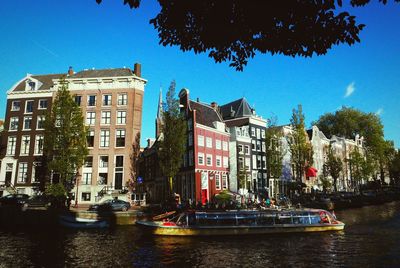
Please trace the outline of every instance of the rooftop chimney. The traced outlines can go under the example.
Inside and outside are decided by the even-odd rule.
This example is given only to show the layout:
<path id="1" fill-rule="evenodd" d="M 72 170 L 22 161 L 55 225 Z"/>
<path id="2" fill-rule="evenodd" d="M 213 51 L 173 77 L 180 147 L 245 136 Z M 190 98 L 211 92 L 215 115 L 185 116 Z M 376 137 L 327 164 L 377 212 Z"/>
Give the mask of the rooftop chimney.
<path id="1" fill-rule="evenodd" d="M 200 99 L 197 97 L 196 101 L 199 102 L 200 102 Z"/>
<path id="2" fill-rule="evenodd" d="M 72 76 L 74 73 L 72 66 L 70 66 L 68 70 L 68 76 Z"/>
<path id="3" fill-rule="evenodd" d="M 141 77 L 141 64 L 139 63 L 135 63 L 134 66 L 134 71 L 133 71 L 136 76 Z"/>
<path id="4" fill-rule="evenodd" d="M 216 102 L 211 102 L 211 106 L 215 111 L 217 109 L 218 105 Z"/>

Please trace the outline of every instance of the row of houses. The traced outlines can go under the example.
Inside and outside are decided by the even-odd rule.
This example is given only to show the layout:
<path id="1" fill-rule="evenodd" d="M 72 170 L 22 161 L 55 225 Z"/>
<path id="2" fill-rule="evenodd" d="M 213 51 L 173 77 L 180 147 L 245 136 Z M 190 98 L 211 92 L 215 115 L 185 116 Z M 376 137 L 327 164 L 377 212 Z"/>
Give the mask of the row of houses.
<path id="1" fill-rule="evenodd" d="M 141 132 L 144 89 L 147 81 L 141 77 L 141 64 L 135 64 L 133 70 L 126 68 L 74 71 L 70 68 L 66 74 L 28 75 L 16 83 L 7 93 L 7 107 L 1 139 L 0 193 L 15 191 L 32 195 L 38 191 L 42 174 L 43 124 L 46 112 L 50 110 L 60 84 L 60 79 L 63 75 L 76 102 L 80 105 L 88 130 L 87 143 L 90 152 L 84 164 L 75 175 L 77 183 L 71 193 L 73 199 L 80 204 L 99 202 L 110 195 L 121 195 L 124 199 L 127 191 L 126 186 L 131 175 L 131 163 L 130 158 L 136 135 Z M 283 135 L 280 140 L 285 152 L 282 164 L 282 176 L 278 178 L 268 178 L 267 173 L 266 145 L 267 120 L 257 114 L 244 97 L 219 106 L 216 102 L 208 103 L 190 99 L 189 89 L 182 89 L 179 93 L 180 106 L 187 123 L 187 142 L 181 170 L 174 179 L 174 190 L 184 200 L 207 202 L 224 189 L 250 197 L 265 196 L 275 196 L 281 193 L 286 193 L 293 176 L 291 160 L 286 137 L 291 134 L 292 128 L 288 125 L 279 127 Z M 139 178 L 136 190 L 152 202 L 165 201 L 168 184 L 159 167 L 157 152 L 162 135 L 161 131 L 162 119 L 162 96 L 160 91 L 157 117 L 155 121 L 156 131 L 154 139 L 149 139 L 147 147 L 143 148 L 138 163 Z M 307 133 L 314 152 L 314 167 L 317 172 L 321 171 L 325 161 L 327 148 L 333 145 L 337 154 L 346 159 L 354 148 L 363 146 L 363 139 L 357 136 L 354 141 L 338 137 L 328 138 L 314 125 Z M 345 167 L 342 177 L 339 181 L 339 189 L 349 190 L 351 177 L 349 168 Z M 318 188 L 318 176 L 314 174 L 305 178 L 304 182 L 309 190 Z M 58 182 L 57 174 L 52 174 L 51 182 Z"/>

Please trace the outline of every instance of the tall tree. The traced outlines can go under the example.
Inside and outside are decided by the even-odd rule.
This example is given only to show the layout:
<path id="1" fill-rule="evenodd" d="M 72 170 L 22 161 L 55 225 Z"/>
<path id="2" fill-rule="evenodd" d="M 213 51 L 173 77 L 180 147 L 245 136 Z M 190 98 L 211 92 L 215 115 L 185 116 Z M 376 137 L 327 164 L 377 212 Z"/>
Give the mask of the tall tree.
<path id="1" fill-rule="evenodd" d="M 302 110 L 302 106 L 300 104 L 297 110 L 293 109 L 291 121 L 292 132 L 288 137 L 289 150 L 291 154 L 291 161 L 294 168 L 293 174 L 298 182 L 302 182 L 302 181 L 306 168 L 312 165 L 313 161 L 312 155 L 313 155 L 311 143 L 308 140 L 307 134 L 305 128 L 305 117 Z"/>
<path id="2" fill-rule="evenodd" d="M 366 167 L 367 166 L 366 162 L 365 157 L 360 151 L 357 147 L 351 152 L 350 152 L 348 161 L 350 166 L 350 172 L 352 187 L 356 189 L 359 186 L 363 179 L 366 179 L 365 175 L 369 175 L 366 173 L 368 173 Z"/>
<path id="3" fill-rule="evenodd" d="M 138 165 L 138 161 L 140 153 L 140 142 L 141 136 L 140 132 L 138 132 L 135 137 L 135 141 L 133 143 L 131 148 L 130 159 L 130 177 L 128 181 L 127 180 L 127 185 L 129 189 L 129 191 L 133 192 L 136 190 L 137 186 Z"/>
<path id="4" fill-rule="evenodd" d="M 59 82 L 60 86 L 58 90 L 50 111 L 46 115 L 44 126 L 44 155 L 46 159 L 48 173 L 59 174 L 60 181 L 64 186 L 67 192 L 71 190 L 75 182 L 75 177 L 79 169 L 83 164 L 88 152 L 86 140 L 86 128 L 84 124 L 84 119 L 80 108 L 75 102 L 68 89 L 68 84 L 63 77 Z"/>
<path id="5" fill-rule="evenodd" d="M 283 133 L 281 129 L 277 127 L 277 117 L 271 117 L 268 121 L 268 127 L 266 131 L 265 139 L 266 149 L 266 159 L 267 179 L 268 182 L 270 178 L 279 178 L 282 176 L 283 160 L 284 156 L 286 153 L 280 140 L 283 138 Z"/>
<path id="6" fill-rule="evenodd" d="M 337 192 L 337 181 L 343 169 L 343 164 L 340 157 L 335 156 L 335 155 L 331 146 L 330 146 L 328 151 L 327 160 L 325 164 L 324 165 L 324 170 L 326 170 L 332 178 L 333 180 L 334 191 Z"/>
<path id="7" fill-rule="evenodd" d="M 282 1 L 278 0 L 272 1 L 214 0 L 189 1 L 181 0 L 158 0 L 161 8 L 159 14 L 149 21 L 158 32 L 160 43 L 165 46 L 177 46 L 183 51 L 192 51 L 196 53 L 206 53 L 218 63 L 226 61 L 237 70 L 242 70 L 249 59 L 254 57 L 256 53 L 266 53 L 308 57 L 324 54 L 335 45 L 342 44 L 352 45 L 356 42 L 360 42 L 359 35 L 365 25 L 357 23 L 356 18 L 348 12 L 353 7 L 359 7 L 368 4 L 371 0 L 352 0 L 342 7 L 342 0 L 322 1 L 306 1 L 298 0 Z M 123 0 L 124 4 L 129 4 L 130 8 L 138 8 L 141 0 Z M 385 5 L 388 0 L 378 0 Z M 96 0 L 98 4 L 103 0 Z M 393 0 L 398 3 L 400 0 Z"/>
<path id="8" fill-rule="evenodd" d="M 178 172 L 182 164 L 184 154 L 186 149 L 187 133 L 187 124 L 184 116 L 180 111 L 179 100 L 175 98 L 175 89 L 176 85 L 175 81 L 172 81 L 166 95 L 166 101 L 164 106 L 162 132 L 163 138 L 161 139 L 158 153 L 160 162 L 159 162 L 162 173 L 168 178 L 169 192 L 172 195 L 173 187 L 173 179 Z"/>

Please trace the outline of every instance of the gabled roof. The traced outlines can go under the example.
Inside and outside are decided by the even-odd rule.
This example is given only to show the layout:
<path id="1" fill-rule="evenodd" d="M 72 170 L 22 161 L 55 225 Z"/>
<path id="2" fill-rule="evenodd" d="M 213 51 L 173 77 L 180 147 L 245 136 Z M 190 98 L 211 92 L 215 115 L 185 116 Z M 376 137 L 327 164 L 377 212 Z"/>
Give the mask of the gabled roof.
<path id="1" fill-rule="evenodd" d="M 215 109 L 208 105 L 203 103 L 192 101 L 190 101 L 190 106 L 192 110 L 196 110 L 196 121 L 200 124 L 213 128 L 215 128 L 213 122 L 218 121 L 218 122 L 222 122 L 223 121 L 221 117 L 217 111 Z"/>
<path id="2" fill-rule="evenodd" d="M 27 78 L 22 80 L 15 88 L 13 91 L 25 91 L 25 82 L 30 78 L 36 79 L 42 83 L 41 87 L 37 90 L 46 90 L 50 89 L 53 85 L 53 79 L 60 79 L 64 74 L 49 74 L 47 75 L 33 75 Z"/>
<path id="3" fill-rule="evenodd" d="M 112 69 L 108 69 L 90 70 L 86 70 L 78 72 L 68 77 L 73 79 L 76 78 L 87 78 L 108 77 L 129 76 L 133 76 L 134 74 L 132 70 L 128 68 L 114 68 Z"/>
<path id="4" fill-rule="evenodd" d="M 221 114 L 224 120 L 243 117 L 248 117 L 253 115 L 252 111 L 254 110 L 250 107 L 250 106 L 245 98 L 242 98 L 221 106 L 220 107 Z"/>

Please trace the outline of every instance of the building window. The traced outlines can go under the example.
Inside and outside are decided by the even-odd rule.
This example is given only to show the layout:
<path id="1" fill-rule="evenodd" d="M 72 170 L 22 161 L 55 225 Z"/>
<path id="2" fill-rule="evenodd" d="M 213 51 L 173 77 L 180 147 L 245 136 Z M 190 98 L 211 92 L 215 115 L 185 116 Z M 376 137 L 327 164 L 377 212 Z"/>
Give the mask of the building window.
<path id="1" fill-rule="evenodd" d="M 257 169 L 257 156 L 256 155 L 252 155 L 252 165 L 253 169 Z"/>
<path id="2" fill-rule="evenodd" d="M 223 189 L 227 189 L 228 183 L 228 179 L 226 174 L 222 175 L 222 187 Z"/>
<path id="3" fill-rule="evenodd" d="M 84 166 L 88 168 L 94 167 L 93 166 L 93 156 L 87 156 L 85 159 L 85 161 Z"/>
<path id="4" fill-rule="evenodd" d="M 188 146 L 192 146 L 193 144 L 193 138 L 192 133 L 189 133 L 188 138 Z"/>
<path id="5" fill-rule="evenodd" d="M 37 176 L 35 175 L 39 173 L 39 169 L 41 166 L 41 162 L 33 162 L 32 168 L 32 172 L 31 179 L 32 177 L 32 182 L 39 182 L 39 176 Z"/>
<path id="6" fill-rule="evenodd" d="M 116 157 L 116 162 L 115 167 L 121 167 L 121 168 L 123 167 L 124 157 L 125 156 L 119 155 L 117 156 Z"/>
<path id="7" fill-rule="evenodd" d="M 110 131 L 108 130 L 101 130 L 100 139 L 100 147 L 109 147 L 110 135 Z"/>
<path id="8" fill-rule="evenodd" d="M 120 155 L 118 156 L 116 156 L 115 173 L 115 182 L 122 182 L 123 180 L 123 170 L 124 160 L 124 156 Z"/>
<path id="9" fill-rule="evenodd" d="M 206 137 L 206 147 L 208 148 L 212 148 L 212 138 L 210 137 Z"/>
<path id="10" fill-rule="evenodd" d="M 20 101 L 12 101 L 11 110 L 12 111 L 20 111 Z"/>
<path id="11" fill-rule="evenodd" d="M 255 151 L 256 149 L 256 141 L 254 140 L 252 140 L 252 150 Z"/>
<path id="12" fill-rule="evenodd" d="M 112 95 L 110 94 L 106 94 L 101 97 L 103 97 L 102 104 L 104 106 L 111 106 L 112 102 L 111 99 L 112 101 Z"/>
<path id="13" fill-rule="evenodd" d="M 91 193 L 89 192 L 82 192 L 82 193 L 81 197 L 82 201 L 90 201 L 91 199 Z"/>
<path id="14" fill-rule="evenodd" d="M 89 94 L 88 99 L 87 105 L 90 106 L 96 106 L 96 95 L 90 95 Z"/>
<path id="15" fill-rule="evenodd" d="M 266 152 L 266 147 L 265 142 L 262 142 L 262 149 L 261 147 L 262 152 Z"/>
<path id="16" fill-rule="evenodd" d="M 221 178 L 220 174 L 215 174 L 215 186 L 217 190 L 220 190 L 221 188 Z"/>
<path id="17" fill-rule="evenodd" d="M 41 155 L 43 152 L 43 135 L 37 135 L 35 138 L 35 149 L 34 154 L 37 155 Z"/>
<path id="18" fill-rule="evenodd" d="M 99 165 L 100 168 L 107 168 L 108 166 L 108 161 L 109 157 L 107 156 L 100 156 L 99 159 L 100 160 Z"/>
<path id="19" fill-rule="evenodd" d="M 17 138 L 14 136 L 10 136 L 9 138 L 8 136 L 7 151 L 7 155 L 15 155 L 16 146 L 16 142 Z"/>
<path id="20" fill-rule="evenodd" d="M 95 120 L 96 114 L 95 112 L 87 112 L 86 115 L 86 124 L 89 125 L 93 125 L 95 124 Z"/>
<path id="21" fill-rule="evenodd" d="M 92 173 L 83 173 L 82 180 L 82 184 L 87 185 L 91 185 L 92 181 Z"/>
<path id="22" fill-rule="evenodd" d="M 250 170 L 250 158 L 245 158 L 245 168 L 246 170 Z"/>
<path id="23" fill-rule="evenodd" d="M 28 100 L 27 102 L 26 100 L 25 113 L 32 113 L 33 111 L 33 107 L 34 101 L 32 100 Z"/>
<path id="24" fill-rule="evenodd" d="M 19 118 L 17 117 L 11 117 L 10 119 L 10 123 L 9 130 L 11 131 L 18 130 L 18 128 Z"/>
<path id="25" fill-rule="evenodd" d="M 30 130 L 32 126 L 32 117 L 30 116 L 26 117 L 24 117 L 23 131 L 24 130 Z"/>
<path id="26" fill-rule="evenodd" d="M 223 141 L 223 151 L 228 151 L 228 143 L 225 141 Z"/>
<path id="27" fill-rule="evenodd" d="M 200 146 L 204 147 L 204 136 L 200 135 L 198 135 L 198 146 Z"/>
<path id="28" fill-rule="evenodd" d="M 263 156 L 262 159 L 262 168 L 265 169 L 266 167 L 266 156 Z"/>
<path id="29" fill-rule="evenodd" d="M 107 184 L 108 174 L 108 173 L 101 172 L 103 173 L 99 173 L 97 184 L 100 185 L 105 185 Z"/>
<path id="30" fill-rule="evenodd" d="M 27 182 L 27 175 L 28 167 L 28 163 L 24 162 L 25 163 L 19 163 L 18 177 L 18 181 L 19 183 L 23 183 Z"/>
<path id="31" fill-rule="evenodd" d="M 33 91 L 35 90 L 36 84 L 35 82 L 31 81 L 28 80 L 28 90 Z"/>
<path id="32" fill-rule="evenodd" d="M 117 111 L 117 124 L 126 124 L 126 111 Z"/>
<path id="33" fill-rule="evenodd" d="M 257 169 L 261 169 L 261 156 L 259 155 L 257 155 Z"/>
<path id="34" fill-rule="evenodd" d="M 39 130 L 44 129 L 44 125 L 45 117 L 44 115 L 39 115 L 37 118 L 37 124 L 36 129 Z"/>
<path id="35" fill-rule="evenodd" d="M 249 145 L 245 145 L 244 150 L 245 150 L 245 154 L 248 155 L 250 154 L 250 149 Z"/>
<path id="36" fill-rule="evenodd" d="M 261 138 L 263 138 L 264 140 L 265 136 L 265 131 L 263 128 L 261 131 Z"/>
<path id="37" fill-rule="evenodd" d="M 21 146 L 20 155 L 27 155 L 29 154 L 30 142 L 30 136 L 22 136 L 21 142 Z"/>
<path id="38" fill-rule="evenodd" d="M 212 159 L 212 155 L 207 154 L 206 159 L 206 165 L 208 166 L 212 166 L 213 164 Z"/>
<path id="39" fill-rule="evenodd" d="M 258 127 L 256 130 L 256 135 L 257 139 L 260 139 L 260 130 Z"/>
<path id="40" fill-rule="evenodd" d="M 81 105 L 82 100 L 82 96 L 76 95 L 75 94 L 74 99 L 75 103 L 79 106 Z"/>
<path id="41" fill-rule="evenodd" d="M 111 112 L 109 111 L 102 111 L 101 114 L 101 124 L 105 125 L 109 125 L 111 122 Z"/>
<path id="42" fill-rule="evenodd" d="M 38 109 L 47 109 L 48 105 L 48 101 L 45 99 L 41 99 L 40 101 L 39 99 L 39 104 Z"/>
<path id="43" fill-rule="evenodd" d="M 229 166 L 229 161 L 228 157 L 225 157 L 224 155 L 223 160 L 223 166 L 224 168 L 228 168 Z"/>
<path id="44" fill-rule="evenodd" d="M 125 134 L 125 129 L 117 129 L 116 132 L 116 147 L 124 147 L 125 145 L 125 138 L 126 132 Z"/>
<path id="45" fill-rule="evenodd" d="M 221 167 L 222 165 L 222 157 L 220 156 L 216 156 L 216 165 L 217 167 Z"/>
<path id="46" fill-rule="evenodd" d="M 238 152 L 239 154 L 243 154 L 243 145 L 238 145 Z"/>
<path id="47" fill-rule="evenodd" d="M 118 105 L 127 105 L 127 94 L 118 94 Z"/>
<path id="48" fill-rule="evenodd" d="M 189 118 L 187 122 L 188 130 L 189 131 L 193 130 L 192 129 L 192 126 L 193 122 L 191 118 Z"/>
<path id="49" fill-rule="evenodd" d="M 192 150 L 189 150 L 189 166 L 193 166 L 194 165 L 193 152 Z"/>
<path id="50" fill-rule="evenodd" d="M 256 151 L 261 151 L 261 142 L 259 141 L 257 141 L 256 145 L 257 145 L 256 149 L 258 150 Z"/>
<path id="51" fill-rule="evenodd" d="M 216 139 L 215 143 L 216 145 L 216 149 L 221 150 L 221 140 Z"/>
<path id="52" fill-rule="evenodd" d="M 244 161 L 243 157 L 239 157 L 238 160 L 238 165 L 240 170 L 243 170 L 244 168 Z"/>
<path id="53" fill-rule="evenodd" d="M 200 165 L 204 165 L 204 154 L 202 153 L 198 153 L 198 164 Z"/>
<path id="54" fill-rule="evenodd" d="M 95 131 L 93 130 L 89 130 L 87 134 L 87 146 L 90 147 L 94 147 Z"/>
<path id="55" fill-rule="evenodd" d="M 255 128 L 253 127 L 251 127 L 251 135 L 252 137 L 256 136 L 255 132 Z"/>

